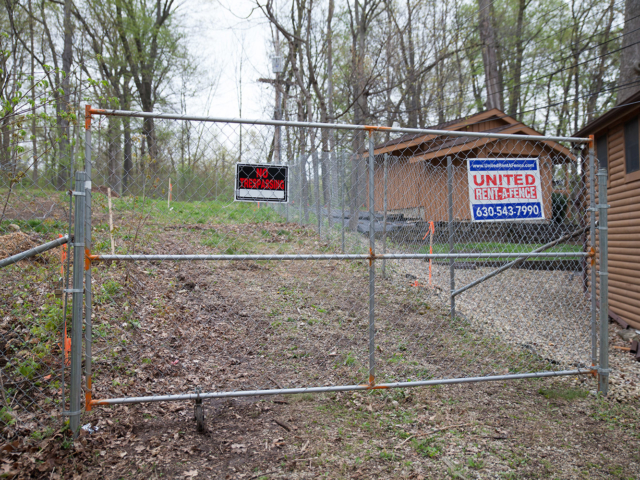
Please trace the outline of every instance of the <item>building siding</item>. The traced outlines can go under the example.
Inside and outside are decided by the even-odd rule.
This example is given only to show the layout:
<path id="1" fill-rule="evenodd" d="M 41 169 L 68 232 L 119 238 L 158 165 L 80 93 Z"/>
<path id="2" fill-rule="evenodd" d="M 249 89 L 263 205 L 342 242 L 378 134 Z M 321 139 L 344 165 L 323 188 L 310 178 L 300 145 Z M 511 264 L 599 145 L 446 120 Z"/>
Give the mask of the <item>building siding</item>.
<path id="1" fill-rule="evenodd" d="M 638 248 L 640 244 L 640 181 L 629 182 L 626 176 L 623 121 L 609 127 L 607 134 L 608 144 L 608 183 L 607 202 L 610 207 L 608 211 L 609 275 L 609 309 L 635 328 L 640 328 L 640 254 Z"/>

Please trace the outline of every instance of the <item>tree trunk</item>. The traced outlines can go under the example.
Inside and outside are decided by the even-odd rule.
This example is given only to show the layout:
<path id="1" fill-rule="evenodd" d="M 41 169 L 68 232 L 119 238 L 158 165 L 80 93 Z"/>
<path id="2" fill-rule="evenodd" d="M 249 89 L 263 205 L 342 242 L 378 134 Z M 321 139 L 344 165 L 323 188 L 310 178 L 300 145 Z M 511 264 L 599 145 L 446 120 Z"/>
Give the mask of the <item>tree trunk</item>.
<path id="1" fill-rule="evenodd" d="M 368 119 L 368 109 L 364 70 L 367 27 L 364 17 L 364 12 L 361 11 L 360 2 L 355 1 L 355 25 L 352 31 L 352 68 L 355 74 L 354 97 L 354 123 L 361 125 L 366 124 Z M 365 146 L 365 136 L 363 131 L 354 132 L 352 146 L 352 159 L 351 182 L 349 195 L 350 207 L 349 229 L 353 232 L 357 230 L 360 209 L 364 203 L 366 195 L 365 172 L 362 150 Z"/>
<path id="2" fill-rule="evenodd" d="M 500 76 L 497 55 L 497 49 L 496 34 L 493 22 L 493 13 L 491 0 L 478 0 L 479 6 L 479 29 L 482 46 L 482 52 L 485 74 L 487 97 L 486 108 L 491 109 L 495 108 L 503 110 L 502 91 L 502 80 Z"/>
<path id="3" fill-rule="evenodd" d="M 113 191 L 119 194 L 121 185 L 120 180 L 120 157 L 121 145 L 120 118 L 112 116 L 108 116 L 107 137 L 107 153 L 108 157 L 107 166 L 107 182 L 109 187 Z"/>
<path id="4" fill-rule="evenodd" d="M 527 5 L 526 0 L 519 0 L 518 14 L 517 18 L 515 46 L 515 56 L 513 76 L 513 87 L 509 99 L 509 115 L 514 116 L 518 111 L 521 98 L 521 86 L 522 66 L 524 50 L 523 27 L 525 10 Z"/>
<path id="5" fill-rule="evenodd" d="M 61 133 L 59 154 L 60 158 L 59 163 L 58 188 L 62 189 L 68 186 L 69 179 L 72 168 L 72 159 L 70 154 L 69 125 L 70 81 L 70 77 L 72 62 L 72 45 L 73 37 L 71 17 L 71 12 L 72 4 L 71 0 L 65 0 L 64 7 L 64 18 L 63 22 L 64 32 L 64 43 L 62 57 L 63 69 L 63 74 L 61 85 L 63 92 L 62 96 L 58 102 L 58 123 Z"/>
<path id="6" fill-rule="evenodd" d="M 31 60 L 30 66 L 31 72 L 31 80 L 32 120 L 31 124 L 32 136 L 32 155 L 33 161 L 32 180 L 35 186 L 37 184 L 39 179 L 37 146 L 36 133 L 36 106 L 35 102 L 36 98 L 35 83 L 35 58 L 33 54 L 29 56 Z M 32 2 L 33 1 L 29 0 L 28 4 L 29 18 L 30 44 L 31 52 L 34 52 L 34 32 Z"/>
<path id="7" fill-rule="evenodd" d="M 605 72 L 605 63 L 610 44 L 609 39 L 611 34 L 611 30 L 614 17 L 614 12 L 615 0 L 610 0 L 609 9 L 608 7 L 609 14 L 602 44 L 598 51 L 598 55 L 599 59 L 598 66 L 594 74 L 595 80 L 593 83 L 592 93 L 587 103 L 587 122 L 590 122 L 594 119 L 596 107 L 599 94 L 603 87 Z"/>
<path id="8" fill-rule="evenodd" d="M 620 72 L 618 82 L 619 89 L 617 93 L 617 98 L 616 105 L 621 105 L 631 96 L 640 90 L 640 83 L 632 83 L 640 81 L 640 1 L 636 0 L 626 0 L 625 9 L 625 22 L 624 26 L 620 64 Z"/>

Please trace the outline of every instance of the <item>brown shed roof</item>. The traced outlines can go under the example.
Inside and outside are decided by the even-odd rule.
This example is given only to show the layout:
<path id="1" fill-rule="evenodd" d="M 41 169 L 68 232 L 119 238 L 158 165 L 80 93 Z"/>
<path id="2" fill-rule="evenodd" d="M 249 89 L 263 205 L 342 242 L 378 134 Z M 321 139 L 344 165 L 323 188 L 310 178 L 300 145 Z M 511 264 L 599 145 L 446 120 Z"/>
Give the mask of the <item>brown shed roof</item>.
<path id="1" fill-rule="evenodd" d="M 427 134 L 407 134 L 379 144 L 374 147 L 374 154 L 395 153 L 402 152 L 402 156 L 409 156 L 411 162 L 431 159 L 474 148 L 493 140 L 467 136 L 454 136 Z M 502 133 L 536 135 L 543 135 L 501 111 L 497 109 L 492 109 L 475 114 L 471 116 L 454 120 L 426 128 L 434 130 L 468 131 L 494 133 Z M 543 140 L 547 147 L 566 157 L 575 159 L 568 148 L 556 142 Z M 487 125 L 483 129 L 483 124 Z"/>

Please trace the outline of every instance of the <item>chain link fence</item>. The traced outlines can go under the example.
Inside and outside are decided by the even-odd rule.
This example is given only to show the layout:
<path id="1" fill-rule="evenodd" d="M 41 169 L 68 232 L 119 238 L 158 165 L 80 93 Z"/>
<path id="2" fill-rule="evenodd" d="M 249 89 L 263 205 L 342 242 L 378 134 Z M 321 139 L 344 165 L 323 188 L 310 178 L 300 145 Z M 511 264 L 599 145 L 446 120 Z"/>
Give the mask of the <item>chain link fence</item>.
<path id="1" fill-rule="evenodd" d="M 75 142 L 57 142 L 58 127 L 47 113 L 47 103 L 41 103 L 32 107 L 18 108 L 2 117 L 0 162 L 0 435 L 4 443 L 26 435 L 40 440 L 63 427 L 63 413 L 69 405 L 62 399 L 68 398 L 69 370 L 71 355 L 71 299 L 69 290 L 72 265 L 68 244 L 71 237 L 72 202 L 70 181 L 77 163 L 84 164 L 84 152 L 78 150 Z M 71 133 L 81 131 L 77 125 L 72 125 Z"/>
<path id="2" fill-rule="evenodd" d="M 99 405 L 187 399 L 196 400 L 196 415 L 202 417 L 202 400 L 230 396 L 384 388 L 592 373 L 604 364 L 598 356 L 597 274 L 593 267 L 596 226 L 594 159 L 583 139 L 545 137 L 492 120 L 468 125 L 461 131 L 419 130 L 290 122 L 211 119 L 87 108 L 85 172 L 76 172 L 76 216 L 74 248 L 76 271 L 70 291 L 75 297 L 74 332 L 85 337 L 84 350 L 75 349 L 69 409 L 74 432 L 79 428 L 82 391 L 87 411 Z M 51 350 L 61 354 L 59 341 Z"/>

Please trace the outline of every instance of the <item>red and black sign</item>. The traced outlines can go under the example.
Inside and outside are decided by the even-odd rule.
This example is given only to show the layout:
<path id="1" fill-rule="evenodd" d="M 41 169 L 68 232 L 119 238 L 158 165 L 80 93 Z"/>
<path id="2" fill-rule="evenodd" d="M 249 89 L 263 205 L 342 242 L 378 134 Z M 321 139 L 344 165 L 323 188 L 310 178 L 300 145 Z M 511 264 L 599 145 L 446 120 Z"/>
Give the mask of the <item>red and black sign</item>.
<path id="1" fill-rule="evenodd" d="M 236 172 L 235 201 L 265 202 L 288 203 L 288 166 L 274 165 L 236 164 Z"/>

